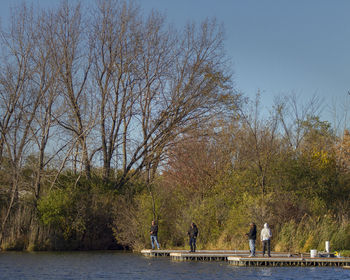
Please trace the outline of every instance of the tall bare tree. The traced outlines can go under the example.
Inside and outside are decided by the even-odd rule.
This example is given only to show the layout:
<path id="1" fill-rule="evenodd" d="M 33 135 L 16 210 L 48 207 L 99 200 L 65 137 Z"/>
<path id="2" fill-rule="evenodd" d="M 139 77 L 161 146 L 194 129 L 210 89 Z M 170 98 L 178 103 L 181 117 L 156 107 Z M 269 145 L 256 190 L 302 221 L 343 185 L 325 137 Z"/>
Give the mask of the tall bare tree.
<path id="1" fill-rule="evenodd" d="M 6 157 L 10 165 L 11 178 L 12 182 L 9 191 L 9 200 L 7 204 L 7 209 L 2 220 L 0 239 L 1 244 L 6 229 L 6 225 L 12 210 L 18 198 L 18 194 L 21 182 L 21 168 L 30 145 L 31 137 L 31 128 L 43 96 L 45 85 L 36 83 L 33 79 L 38 70 L 34 58 L 33 53 L 36 43 L 34 34 L 35 26 L 32 10 L 25 6 L 12 16 L 12 22 L 8 33 L 2 32 L 1 37 L 4 54 L 3 59 L 3 65 L 5 65 L 0 77 L 1 97 L 4 105 L 2 115 L 1 127 L 2 143 L 4 146 Z"/>
<path id="2" fill-rule="evenodd" d="M 97 99 L 99 102 L 99 129 L 101 137 L 101 145 L 103 160 L 103 176 L 105 181 L 109 178 L 112 165 L 112 160 L 114 156 L 119 157 L 118 150 L 124 147 L 123 153 L 124 163 L 126 155 L 125 146 L 127 132 L 133 113 L 133 109 L 135 101 L 135 96 L 134 85 L 137 78 L 135 70 L 140 42 L 140 28 L 139 13 L 138 9 L 133 2 L 128 3 L 125 1 L 99 1 L 93 25 L 91 37 L 95 39 L 94 44 L 93 61 L 94 79 L 99 96 Z"/>
<path id="3" fill-rule="evenodd" d="M 64 106 L 68 109 L 65 114 L 56 119 L 60 125 L 78 139 L 79 147 L 79 151 L 81 151 L 81 162 L 84 167 L 87 177 L 91 177 L 91 156 L 88 143 L 88 136 L 94 124 L 92 94 L 87 85 L 91 64 L 91 53 L 87 35 L 84 31 L 84 25 L 82 17 L 82 9 L 80 4 L 74 6 L 69 4 L 68 1 L 63 1 L 57 12 L 53 13 L 51 17 L 52 21 L 48 40 L 51 41 L 50 50 L 56 69 L 59 85 L 59 92 L 64 98 Z"/>
<path id="4" fill-rule="evenodd" d="M 219 100 L 222 95 L 231 93 L 230 76 L 225 68 L 227 63 L 223 47 L 222 29 L 213 21 L 205 21 L 199 27 L 192 24 L 188 25 L 183 32 L 179 32 L 165 25 L 165 17 L 153 11 L 146 20 L 133 2 L 108 0 L 99 2 L 92 31 L 94 42 L 93 69 L 94 79 L 99 96 L 100 124 L 101 148 L 103 160 L 103 172 L 105 180 L 109 177 L 113 158 L 116 158 L 116 166 L 122 172 L 115 184 L 120 187 L 131 177 L 145 170 L 150 181 L 164 155 L 166 148 L 179 135 L 187 129 L 209 118 L 211 112 L 218 108 Z"/>
<path id="5" fill-rule="evenodd" d="M 256 184 L 260 189 L 263 196 L 267 193 L 267 185 L 268 173 L 271 165 L 271 161 L 278 151 L 278 117 L 276 112 L 272 112 L 270 116 L 264 118 L 261 114 L 260 92 L 258 92 L 254 101 L 246 105 L 249 105 L 238 109 L 238 114 L 242 124 L 241 133 L 237 138 L 240 142 L 240 153 L 246 164 L 256 170 L 256 176 L 258 180 Z"/>
<path id="6" fill-rule="evenodd" d="M 50 161 L 52 161 L 57 154 L 56 153 L 64 147 L 57 147 L 58 144 L 56 140 L 52 140 L 56 142 L 55 148 L 52 148 L 50 152 L 46 151 L 50 142 L 54 125 L 53 118 L 59 114 L 57 111 L 61 111 L 58 97 L 59 89 L 58 91 L 57 71 L 58 71 L 52 58 L 52 52 L 50 38 L 49 34 L 51 30 L 50 24 L 52 20 L 52 15 L 42 10 L 35 18 L 35 28 L 33 37 L 35 41 L 35 46 L 33 50 L 33 62 L 35 66 L 35 70 L 32 77 L 33 83 L 37 84 L 37 92 L 42 96 L 33 122 L 31 128 L 34 143 L 37 147 L 34 152 L 37 152 L 37 162 L 34 168 L 35 177 L 33 185 L 35 198 L 38 199 L 41 191 L 41 185 L 42 177 L 45 172 L 45 168 Z"/>
<path id="7" fill-rule="evenodd" d="M 142 41 L 143 50 L 140 62 L 142 72 L 140 74 L 142 78 L 137 81 L 137 87 L 140 93 L 137 100 L 137 111 L 140 117 L 135 120 L 134 125 L 139 128 L 140 136 L 129 142 L 130 155 L 123 175 L 118 183 L 122 183 L 127 177 L 128 172 L 133 168 L 136 173 L 159 162 L 159 158 L 164 154 L 164 149 L 182 133 L 192 126 L 197 125 L 211 117 L 213 112 L 218 108 L 220 95 L 229 93 L 230 89 L 228 85 L 229 79 L 225 74 L 225 57 L 222 47 L 222 35 L 220 29 L 215 22 L 205 21 L 199 28 L 194 25 L 188 25 L 183 33 L 178 33 L 164 28 L 163 23 L 157 14 L 152 14 L 145 24 Z"/>

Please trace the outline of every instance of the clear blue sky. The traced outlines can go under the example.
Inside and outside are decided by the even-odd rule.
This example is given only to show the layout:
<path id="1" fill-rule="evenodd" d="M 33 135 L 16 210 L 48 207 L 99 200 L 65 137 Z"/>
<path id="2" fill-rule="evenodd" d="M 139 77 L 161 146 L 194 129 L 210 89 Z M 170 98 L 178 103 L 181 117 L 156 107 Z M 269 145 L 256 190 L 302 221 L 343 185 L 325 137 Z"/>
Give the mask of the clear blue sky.
<path id="1" fill-rule="evenodd" d="M 228 54 L 231 58 L 236 88 L 252 98 L 260 88 L 262 94 L 262 99 L 265 106 L 271 105 L 274 96 L 284 94 L 297 93 L 305 101 L 315 94 L 324 100 L 325 107 L 323 116 L 332 122 L 327 105 L 336 102 L 343 105 L 348 98 L 347 93 L 350 89 L 350 0 L 139 0 L 141 7 L 147 12 L 152 8 L 164 13 L 167 17 L 169 23 L 173 23 L 180 27 L 190 20 L 198 22 L 208 17 L 216 17 L 219 23 L 224 23 L 226 34 L 226 40 L 225 44 Z M 1 6 L 0 16 L 3 23 L 7 20 L 10 6 L 21 1 L 13 0 L 0 0 Z M 60 0 L 26 0 L 46 7 L 49 3 L 56 3 Z M 92 0 L 81 0 L 86 3 Z"/>

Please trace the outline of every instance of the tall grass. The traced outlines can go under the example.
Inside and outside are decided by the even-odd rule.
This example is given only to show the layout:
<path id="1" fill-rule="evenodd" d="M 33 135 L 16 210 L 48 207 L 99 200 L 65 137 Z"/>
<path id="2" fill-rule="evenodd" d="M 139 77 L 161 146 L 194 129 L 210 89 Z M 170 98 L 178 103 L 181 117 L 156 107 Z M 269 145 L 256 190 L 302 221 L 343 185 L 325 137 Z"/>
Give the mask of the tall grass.
<path id="1" fill-rule="evenodd" d="M 325 241 L 330 241 L 331 250 L 334 251 L 343 250 L 350 247 L 350 237 L 349 233 L 350 225 L 349 221 L 338 221 L 330 213 L 321 217 L 315 217 L 305 216 L 298 224 L 293 220 L 282 225 L 281 229 L 277 237 L 275 248 L 278 251 L 303 252 L 307 252 L 312 249 L 316 249 L 320 251 L 325 251 Z"/>

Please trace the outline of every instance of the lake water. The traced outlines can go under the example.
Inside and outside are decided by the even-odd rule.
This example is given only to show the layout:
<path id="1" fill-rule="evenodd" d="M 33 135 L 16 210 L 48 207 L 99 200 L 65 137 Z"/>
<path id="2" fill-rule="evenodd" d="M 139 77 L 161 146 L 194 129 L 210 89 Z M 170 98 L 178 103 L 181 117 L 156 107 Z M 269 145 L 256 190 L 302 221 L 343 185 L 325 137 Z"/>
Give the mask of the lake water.
<path id="1" fill-rule="evenodd" d="M 264 268 L 264 267 L 255 268 L 239 267 L 232 266 L 224 262 L 175 262 L 166 257 L 152 258 L 147 258 L 137 254 L 113 252 L 37 252 L 33 253 L 11 252 L 0 252 L 0 279 L 43 279 L 47 280 L 52 279 L 69 279 L 73 280 L 80 279 L 160 279 L 164 280 L 177 279 L 324 279 L 350 279 L 350 270 L 339 268 L 325 268 L 313 267 L 309 268 L 299 267 Z"/>

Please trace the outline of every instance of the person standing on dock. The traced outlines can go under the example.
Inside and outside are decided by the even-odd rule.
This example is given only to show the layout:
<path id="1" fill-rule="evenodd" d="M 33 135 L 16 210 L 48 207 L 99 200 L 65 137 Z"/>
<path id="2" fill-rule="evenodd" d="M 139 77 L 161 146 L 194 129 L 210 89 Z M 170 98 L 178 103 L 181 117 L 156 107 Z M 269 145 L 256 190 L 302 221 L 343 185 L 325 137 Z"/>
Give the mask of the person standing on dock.
<path id="1" fill-rule="evenodd" d="M 250 225 L 250 231 L 246 234 L 248 237 L 249 241 L 250 253 L 249 257 L 254 257 L 255 255 L 255 247 L 256 237 L 257 231 L 255 223 L 251 222 Z"/>
<path id="2" fill-rule="evenodd" d="M 266 224 L 265 222 L 264 227 L 261 232 L 261 239 L 263 247 L 263 257 L 265 254 L 266 249 L 267 251 L 268 257 L 271 257 L 270 250 L 270 240 L 272 236 L 271 230 L 270 229 L 267 223 Z"/>
<path id="3" fill-rule="evenodd" d="M 156 249 L 154 244 L 155 242 L 159 251 L 160 247 L 157 239 L 158 229 L 158 225 L 156 225 L 154 220 L 153 220 L 151 225 L 150 232 L 151 242 L 152 250 Z"/>
<path id="4" fill-rule="evenodd" d="M 190 237 L 189 244 L 191 249 L 190 252 L 195 252 L 196 250 L 196 241 L 198 234 L 198 229 L 196 225 L 192 222 L 189 231 L 188 229 L 188 233 L 189 239 Z"/>

